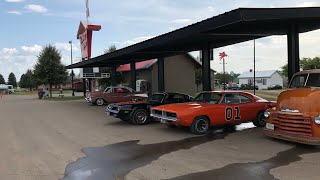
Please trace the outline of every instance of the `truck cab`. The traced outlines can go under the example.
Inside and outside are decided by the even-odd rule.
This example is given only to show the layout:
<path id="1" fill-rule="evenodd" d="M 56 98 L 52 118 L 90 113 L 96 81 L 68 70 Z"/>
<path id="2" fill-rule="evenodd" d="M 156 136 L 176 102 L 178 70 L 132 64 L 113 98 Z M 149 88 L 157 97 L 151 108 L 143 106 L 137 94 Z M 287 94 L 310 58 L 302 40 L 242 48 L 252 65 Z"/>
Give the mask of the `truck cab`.
<path id="1" fill-rule="evenodd" d="M 317 69 L 299 72 L 294 75 L 288 87 L 289 89 L 279 94 L 276 108 L 267 110 L 264 115 L 267 119 L 267 123 L 264 132 L 265 135 L 270 137 L 305 144 L 316 145 L 320 145 L 320 101 L 319 103 L 320 95 L 320 70 Z"/>

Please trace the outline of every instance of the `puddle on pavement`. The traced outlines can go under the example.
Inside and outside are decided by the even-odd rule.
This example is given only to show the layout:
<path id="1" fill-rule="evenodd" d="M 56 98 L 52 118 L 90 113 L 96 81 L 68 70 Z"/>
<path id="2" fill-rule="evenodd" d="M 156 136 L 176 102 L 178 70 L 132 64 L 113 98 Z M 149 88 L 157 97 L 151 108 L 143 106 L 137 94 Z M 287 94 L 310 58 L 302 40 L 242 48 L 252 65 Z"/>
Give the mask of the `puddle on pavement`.
<path id="1" fill-rule="evenodd" d="M 195 146 L 216 140 L 225 138 L 228 133 L 217 133 L 213 132 L 204 136 L 193 137 L 181 140 L 152 144 L 148 144 L 144 145 L 140 144 L 138 140 L 134 141 L 130 141 L 104 146 L 106 147 L 88 148 L 84 148 L 83 151 L 87 157 L 79 159 L 75 162 L 68 165 L 65 172 L 65 177 L 61 180 L 98 180 L 105 179 L 109 180 L 116 179 L 123 179 L 130 171 L 148 165 L 153 161 L 166 154 L 184 149 L 189 149 Z"/>
<path id="2" fill-rule="evenodd" d="M 273 180 L 277 178 L 270 174 L 270 170 L 278 167 L 285 166 L 303 159 L 300 156 L 300 155 L 313 153 L 320 152 L 320 148 L 315 146 L 299 145 L 291 149 L 278 153 L 277 156 L 271 158 L 267 160 L 261 162 L 251 163 L 241 163 L 231 164 L 219 169 L 212 170 L 198 173 L 191 174 L 171 179 L 172 180 L 195 180 L 193 179 L 209 180 L 213 179 L 220 180 L 235 180 L 233 179 L 254 180 L 258 179 L 261 180 Z"/>

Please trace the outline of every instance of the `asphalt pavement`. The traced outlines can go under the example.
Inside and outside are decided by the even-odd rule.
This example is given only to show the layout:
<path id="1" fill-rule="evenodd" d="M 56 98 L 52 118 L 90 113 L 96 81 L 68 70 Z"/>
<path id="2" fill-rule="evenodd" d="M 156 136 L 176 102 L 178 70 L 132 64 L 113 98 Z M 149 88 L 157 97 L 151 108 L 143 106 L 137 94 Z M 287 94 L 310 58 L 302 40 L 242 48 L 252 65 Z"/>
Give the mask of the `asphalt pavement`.
<path id="1" fill-rule="evenodd" d="M 238 132 L 228 133 L 220 131 L 214 131 L 206 136 L 194 136 L 185 129 L 172 129 L 158 123 L 153 123 L 146 126 L 135 126 L 104 115 L 104 107 L 91 106 L 81 101 L 59 102 L 52 102 L 40 100 L 33 96 L 5 96 L 0 99 L 0 141 L 1 145 L 0 162 L 0 180 L 38 180 L 75 179 L 79 180 L 122 179 L 134 180 L 147 179 L 283 179 L 319 179 L 320 155 L 320 147 L 305 146 L 272 139 L 264 137 L 261 129 L 253 128 L 250 124 L 240 127 Z"/>

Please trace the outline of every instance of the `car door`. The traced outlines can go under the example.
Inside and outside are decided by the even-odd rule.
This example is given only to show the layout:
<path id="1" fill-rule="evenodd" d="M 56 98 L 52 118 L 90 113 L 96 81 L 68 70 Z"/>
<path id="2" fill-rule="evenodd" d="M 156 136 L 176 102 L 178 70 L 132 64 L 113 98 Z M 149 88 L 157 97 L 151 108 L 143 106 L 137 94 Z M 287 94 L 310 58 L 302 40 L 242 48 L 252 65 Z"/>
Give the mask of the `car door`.
<path id="1" fill-rule="evenodd" d="M 220 118 L 225 120 L 226 124 L 239 124 L 243 122 L 250 121 L 252 118 L 252 113 L 251 111 L 253 104 L 251 99 L 237 93 L 226 93 L 220 104 L 222 105 L 224 113 L 223 112 L 224 117 L 220 117 Z M 240 100 L 244 99 L 243 100 L 243 101 Z"/>

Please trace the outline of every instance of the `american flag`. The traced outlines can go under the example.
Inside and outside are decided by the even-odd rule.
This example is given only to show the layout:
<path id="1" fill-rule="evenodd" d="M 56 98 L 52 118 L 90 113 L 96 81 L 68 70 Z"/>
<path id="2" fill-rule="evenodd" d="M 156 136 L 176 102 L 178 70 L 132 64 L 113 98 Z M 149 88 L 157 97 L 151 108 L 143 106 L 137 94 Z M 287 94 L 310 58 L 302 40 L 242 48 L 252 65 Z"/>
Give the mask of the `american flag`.
<path id="1" fill-rule="evenodd" d="M 86 0 L 86 18 L 89 18 L 90 16 L 89 4 L 89 0 Z"/>

